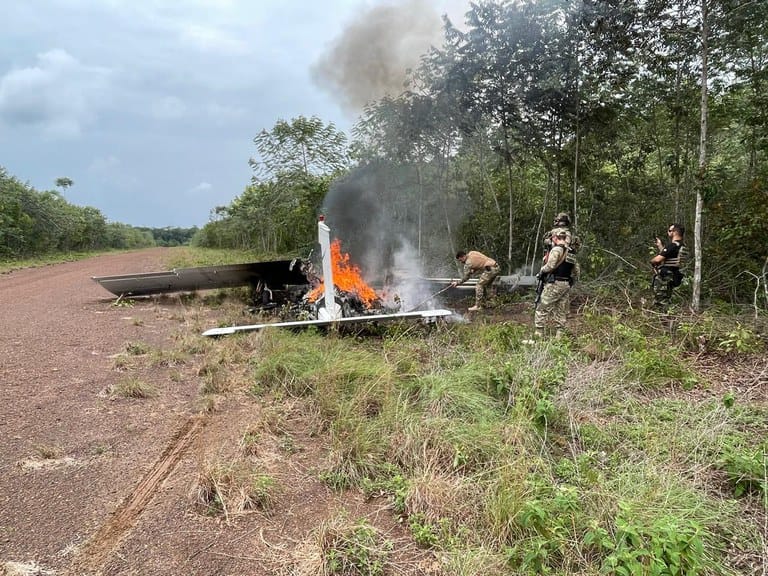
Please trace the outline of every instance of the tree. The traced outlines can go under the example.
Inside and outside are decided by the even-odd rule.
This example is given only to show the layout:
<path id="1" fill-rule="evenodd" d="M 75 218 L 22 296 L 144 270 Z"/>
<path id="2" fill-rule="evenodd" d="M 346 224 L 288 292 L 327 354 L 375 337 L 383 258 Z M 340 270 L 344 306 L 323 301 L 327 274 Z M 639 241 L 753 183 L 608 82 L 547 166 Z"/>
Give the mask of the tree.
<path id="1" fill-rule="evenodd" d="M 55 180 L 55 185 L 65 190 L 69 187 L 70 187 L 74 184 L 73 180 L 67 177 L 60 177 Z"/>
<path id="2" fill-rule="evenodd" d="M 346 135 L 335 127 L 333 123 L 325 124 L 317 117 L 308 118 L 301 116 L 288 122 L 280 119 L 270 131 L 262 130 L 254 139 L 259 158 L 251 158 L 248 163 L 254 171 L 256 180 L 261 181 L 271 180 L 281 173 L 296 173 L 306 176 L 324 174 L 341 170 L 349 165 L 350 157 Z"/>

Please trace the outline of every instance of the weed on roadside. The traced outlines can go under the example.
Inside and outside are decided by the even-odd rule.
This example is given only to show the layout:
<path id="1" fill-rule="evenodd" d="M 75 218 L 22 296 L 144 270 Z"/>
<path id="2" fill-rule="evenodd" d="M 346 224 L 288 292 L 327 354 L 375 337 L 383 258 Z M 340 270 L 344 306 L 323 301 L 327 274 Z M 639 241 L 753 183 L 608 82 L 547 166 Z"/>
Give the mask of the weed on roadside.
<path id="1" fill-rule="evenodd" d="M 204 514 L 214 516 L 223 515 L 228 522 L 236 515 L 252 510 L 268 511 L 274 504 L 277 494 L 277 483 L 271 476 L 261 473 L 255 466 L 242 462 L 236 461 L 231 463 L 209 463 L 204 465 L 199 473 L 197 482 L 192 495 L 194 502 Z"/>
<path id="2" fill-rule="evenodd" d="M 137 377 L 132 377 L 121 380 L 111 388 L 112 395 L 126 398 L 145 399 L 156 397 L 158 392 L 155 386 Z"/>

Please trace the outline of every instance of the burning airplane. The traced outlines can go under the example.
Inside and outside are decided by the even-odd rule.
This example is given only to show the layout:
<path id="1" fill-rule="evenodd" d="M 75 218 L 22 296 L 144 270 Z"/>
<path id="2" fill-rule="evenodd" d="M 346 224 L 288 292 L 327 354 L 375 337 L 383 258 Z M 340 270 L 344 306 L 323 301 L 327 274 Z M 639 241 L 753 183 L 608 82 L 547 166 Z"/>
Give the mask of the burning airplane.
<path id="1" fill-rule="evenodd" d="M 349 256 L 341 251 L 341 244 L 339 240 L 330 241 L 330 229 L 324 221 L 324 217 L 320 216 L 318 223 L 318 236 L 321 253 L 323 279 L 304 296 L 303 301 L 314 305 L 314 318 L 306 320 L 236 326 L 211 329 L 204 332 L 203 336 L 220 336 L 272 327 L 298 327 L 340 325 L 354 323 L 391 321 L 401 319 L 418 319 L 430 321 L 451 316 L 452 311 L 444 309 L 434 309 L 419 311 L 389 311 L 383 307 L 381 297 L 363 280 L 358 268 L 349 261 Z"/>
<path id="2" fill-rule="evenodd" d="M 450 316 L 452 312 L 445 309 L 418 310 L 431 302 L 431 297 L 404 311 L 404 301 L 396 294 L 386 298 L 365 282 L 359 269 L 341 249 L 341 242 L 337 239 L 331 242 L 330 229 L 321 215 L 318 222 L 318 236 L 322 266 L 322 277 L 318 276 L 311 261 L 300 259 L 205 267 L 173 269 L 169 271 L 97 277 L 92 279 L 120 298 L 126 297 L 242 286 L 252 287 L 253 310 L 279 308 L 290 316 L 304 319 L 210 329 L 204 332 L 204 336 L 219 336 L 269 327 L 291 327 L 337 325 L 365 322 L 378 322 L 402 319 L 419 319 L 429 321 Z M 421 281 L 422 294 L 433 285 L 428 281 Z"/>

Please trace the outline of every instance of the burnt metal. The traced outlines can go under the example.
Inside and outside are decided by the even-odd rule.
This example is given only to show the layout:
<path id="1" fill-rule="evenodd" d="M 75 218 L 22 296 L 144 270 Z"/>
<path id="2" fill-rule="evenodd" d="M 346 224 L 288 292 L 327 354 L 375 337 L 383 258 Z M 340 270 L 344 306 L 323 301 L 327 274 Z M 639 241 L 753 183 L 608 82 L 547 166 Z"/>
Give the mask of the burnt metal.
<path id="1" fill-rule="evenodd" d="M 135 296 L 143 296 L 175 292 L 183 292 L 244 286 L 252 286 L 259 294 L 259 299 L 264 303 L 273 301 L 273 291 L 285 291 L 297 286 L 305 287 L 310 284 L 311 265 L 302 260 L 281 260 L 273 261 L 191 268 L 180 268 L 167 271 L 96 277 L 92 279 L 118 297 Z"/>
<path id="2" fill-rule="evenodd" d="M 514 274 L 510 275 L 499 275 L 494 283 L 497 289 L 506 292 L 514 292 L 522 288 L 532 288 L 536 286 L 537 280 L 535 276 L 529 276 Z M 427 290 L 435 291 L 450 285 L 456 278 L 438 277 L 422 278 L 419 280 L 427 286 Z M 474 292 L 477 282 L 477 278 L 471 278 L 458 286 L 451 288 L 451 293 L 458 294 L 471 291 Z"/>

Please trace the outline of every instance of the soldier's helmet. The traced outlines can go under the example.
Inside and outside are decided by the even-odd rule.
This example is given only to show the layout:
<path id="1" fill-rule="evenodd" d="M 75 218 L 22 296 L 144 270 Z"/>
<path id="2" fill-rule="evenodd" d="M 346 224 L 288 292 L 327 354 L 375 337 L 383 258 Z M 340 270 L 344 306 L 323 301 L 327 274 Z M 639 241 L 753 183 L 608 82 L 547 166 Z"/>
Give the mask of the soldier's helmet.
<path id="1" fill-rule="evenodd" d="M 556 215 L 553 222 L 554 226 L 570 226 L 570 218 L 568 213 L 562 212 Z"/>

